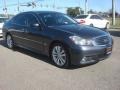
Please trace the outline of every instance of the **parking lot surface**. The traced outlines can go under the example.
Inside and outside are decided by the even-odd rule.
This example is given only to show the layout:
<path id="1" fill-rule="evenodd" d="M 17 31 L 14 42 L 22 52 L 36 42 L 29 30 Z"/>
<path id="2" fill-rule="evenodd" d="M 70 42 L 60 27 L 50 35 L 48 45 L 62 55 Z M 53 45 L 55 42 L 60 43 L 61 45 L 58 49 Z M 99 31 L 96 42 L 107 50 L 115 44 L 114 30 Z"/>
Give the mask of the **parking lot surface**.
<path id="1" fill-rule="evenodd" d="M 69 69 L 62 69 L 58 68 L 52 64 L 48 57 L 42 55 L 36 54 L 27 50 L 26 50 L 19 48 L 18 48 L 14 51 L 7 48 L 6 47 L 1 37 L 0 42 L 0 90 L 120 90 L 120 32 L 118 31 L 112 30 L 114 31 L 110 31 L 113 36 L 114 42 L 114 46 L 112 55 L 107 59 L 96 64 L 90 66 L 82 67 L 76 67 L 74 66 Z"/>

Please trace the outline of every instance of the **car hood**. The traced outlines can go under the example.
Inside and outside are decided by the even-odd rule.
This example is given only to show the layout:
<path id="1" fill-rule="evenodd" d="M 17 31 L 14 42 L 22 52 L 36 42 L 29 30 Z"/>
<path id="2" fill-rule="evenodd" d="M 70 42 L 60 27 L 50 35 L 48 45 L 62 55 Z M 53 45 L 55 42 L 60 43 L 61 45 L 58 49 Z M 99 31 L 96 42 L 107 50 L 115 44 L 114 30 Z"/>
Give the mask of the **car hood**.
<path id="1" fill-rule="evenodd" d="M 81 36 L 79 37 L 86 38 L 92 38 L 104 35 L 108 34 L 107 33 L 107 32 L 100 30 L 100 29 L 87 26 L 83 25 L 75 24 L 71 25 L 67 25 L 55 26 L 50 26 L 51 29 L 54 29 L 63 31 L 68 33 L 72 33 L 74 35 Z"/>

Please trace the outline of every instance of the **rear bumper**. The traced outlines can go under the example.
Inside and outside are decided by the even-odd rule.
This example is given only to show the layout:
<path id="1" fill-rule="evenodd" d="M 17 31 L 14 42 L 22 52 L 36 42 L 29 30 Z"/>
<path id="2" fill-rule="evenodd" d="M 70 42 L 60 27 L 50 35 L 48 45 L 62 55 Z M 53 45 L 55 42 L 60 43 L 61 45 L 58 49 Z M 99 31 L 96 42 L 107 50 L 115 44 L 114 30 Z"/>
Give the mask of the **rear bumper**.
<path id="1" fill-rule="evenodd" d="M 0 37 L 4 36 L 3 35 L 3 33 L 0 33 Z"/>
<path id="2" fill-rule="evenodd" d="M 70 53 L 71 63 L 71 64 L 76 65 L 80 65 L 83 64 L 81 65 L 87 64 L 91 64 L 99 61 L 107 58 L 111 55 L 112 51 L 112 46 L 97 46 L 93 47 L 83 46 L 79 48 L 75 48 L 71 49 Z"/>
<path id="3" fill-rule="evenodd" d="M 0 29 L 0 37 L 3 36 L 2 31 L 2 29 Z"/>
<path id="4" fill-rule="evenodd" d="M 4 34 L 0 33 L 0 37 L 4 36 L 2 35 Z"/>

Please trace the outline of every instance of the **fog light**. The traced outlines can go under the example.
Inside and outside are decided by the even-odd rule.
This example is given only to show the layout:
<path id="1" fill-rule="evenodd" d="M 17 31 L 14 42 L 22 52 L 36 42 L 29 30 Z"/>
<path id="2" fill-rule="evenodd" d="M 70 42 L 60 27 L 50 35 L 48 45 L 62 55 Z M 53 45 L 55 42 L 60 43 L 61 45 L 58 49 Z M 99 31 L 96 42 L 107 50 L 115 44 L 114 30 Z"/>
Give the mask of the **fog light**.
<path id="1" fill-rule="evenodd" d="M 95 62 L 95 61 L 92 57 L 88 56 L 89 57 L 83 57 L 83 58 L 80 62 L 81 64 L 85 64 Z"/>

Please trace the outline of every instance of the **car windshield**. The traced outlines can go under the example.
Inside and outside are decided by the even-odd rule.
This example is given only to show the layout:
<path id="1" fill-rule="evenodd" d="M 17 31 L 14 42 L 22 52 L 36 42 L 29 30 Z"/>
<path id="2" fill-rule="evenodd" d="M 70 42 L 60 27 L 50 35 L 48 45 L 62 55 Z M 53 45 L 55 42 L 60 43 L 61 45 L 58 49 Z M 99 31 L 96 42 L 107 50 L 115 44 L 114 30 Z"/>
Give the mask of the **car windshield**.
<path id="1" fill-rule="evenodd" d="M 39 14 L 42 19 L 42 20 L 47 26 L 51 26 L 62 25 L 68 25 L 77 23 L 77 22 L 68 16 L 64 14 L 58 13 L 41 13 L 43 14 Z"/>
<path id="2" fill-rule="evenodd" d="M 87 18 L 88 15 L 80 15 L 75 17 L 77 18 L 75 19 L 82 19 Z"/>
<path id="3" fill-rule="evenodd" d="M 7 18 L 0 18 L 0 23 L 3 23 L 9 19 Z"/>

